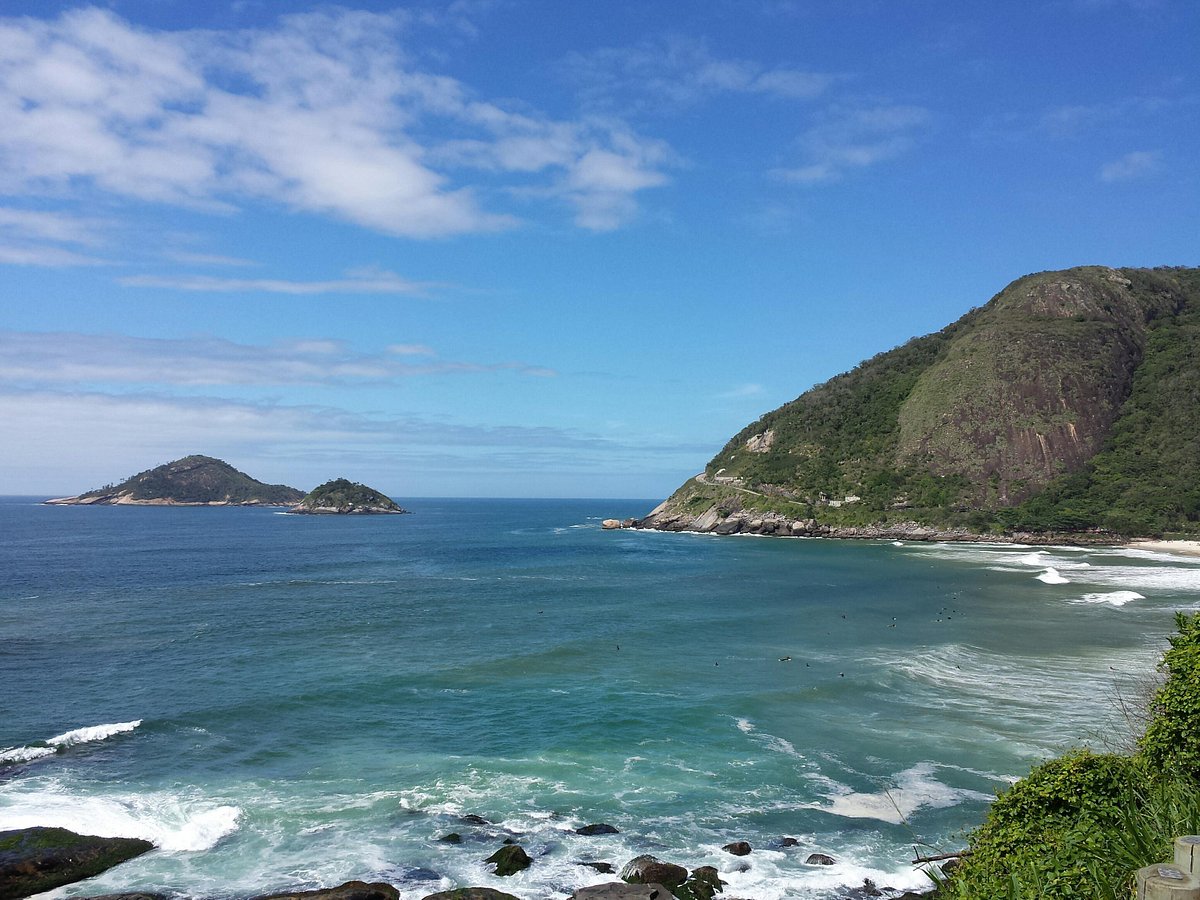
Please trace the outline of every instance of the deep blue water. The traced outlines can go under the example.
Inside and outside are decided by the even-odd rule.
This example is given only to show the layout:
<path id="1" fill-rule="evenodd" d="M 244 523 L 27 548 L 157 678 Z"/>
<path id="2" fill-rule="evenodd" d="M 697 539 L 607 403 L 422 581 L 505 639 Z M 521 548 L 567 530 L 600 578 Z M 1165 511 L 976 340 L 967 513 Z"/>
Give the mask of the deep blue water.
<path id="1" fill-rule="evenodd" d="M 1119 742 L 1128 736 L 1113 694 L 1131 694 L 1153 666 L 1177 609 L 1197 606 L 1200 563 L 1141 551 L 737 538 L 600 530 L 600 519 L 643 514 L 655 501 L 401 500 L 415 515 L 394 517 L 298 517 L 260 509 L 45 507 L 28 498 L 6 498 L 0 509 L 0 828 L 45 824 L 150 838 L 163 848 L 59 895 L 151 888 L 198 896 L 233 896 L 367 879 L 390 880 L 412 899 L 456 885 L 489 884 L 533 900 L 609 879 L 577 864 L 586 859 L 622 863 L 641 852 L 722 870 L 731 897 L 819 897 L 842 884 L 923 885 L 907 861 L 916 842 L 954 850 L 997 790 L 1045 756 L 1085 741 Z M 513 879 L 496 879 L 481 860 L 515 834 L 536 862 Z M 619 827 L 618 836 L 582 838 L 572 829 L 599 820 Z M 721 852 L 722 844 L 745 838 L 757 849 L 743 860 Z M 839 859 L 831 868 L 803 864 L 815 850 Z M 436 840 L 450 830 L 464 834 L 461 846 Z M 465 825 L 464 814 L 482 815 L 495 825 Z M 783 836 L 799 838 L 800 848 L 779 849 Z"/>

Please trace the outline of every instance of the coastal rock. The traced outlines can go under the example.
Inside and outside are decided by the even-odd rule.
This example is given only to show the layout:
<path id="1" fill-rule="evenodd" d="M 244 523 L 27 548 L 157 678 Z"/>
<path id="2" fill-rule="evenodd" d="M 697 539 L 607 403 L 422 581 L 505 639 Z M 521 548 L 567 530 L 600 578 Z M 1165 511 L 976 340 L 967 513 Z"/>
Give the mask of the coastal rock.
<path id="1" fill-rule="evenodd" d="M 798 839 L 791 837 L 784 837 L 779 842 L 779 846 L 782 848 L 787 848 L 799 846 L 800 842 Z"/>
<path id="2" fill-rule="evenodd" d="M 128 838 L 110 838 L 82 835 L 60 828 L 34 827 L 0 832 L 0 900 L 14 900 L 88 878 L 153 849 L 154 845 L 147 841 Z"/>
<path id="3" fill-rule="evenodd" d="M 461 844 L 463 839 L 461 834 L 456 832 L 452 832 L 446 834 L 439 838 L 439 842 L 451 844 Z"/>
<path id="4" fill-rule="evenodd" d="M 724 881 L 720 879 L 718 870 L 711 866 L 702 866 L 692 871 L 691 875 L 688 880 L 675 889 L 675 895 L 682 900 L 712 900 L 716 893 L 721 893 L 726 885 Z"/>
<path id="5" fill-rule="evenodd" d="M 616 834 L 620 833 L 618 829 L 613 826 L 603 823 L 597 823 L 584 826 L 580 828 L 576 829 L 575 833 L 583 836 L 590 836 Z"/>
<path id="6" fill-rule="evenodd" d="M 826 854 L 820 853 L 813 853 L 805 860 L 805 864 L 810 865 L 832 866 L 836 864 L 836 860 L 832 857 Z"/>
<path id="7" fill-rule="evenodd" d="M 623 881 L 634 884 L 662 884 L 673 888 L 687 880 L 689 874 L 686 868 L 672 863 L 664 862 L 649 854 L 636 857 L 623 867 L 619 876 Z"/>
<path id="8" fill-rule="evenodd" d="M 751 845 L 745 841 L 736 841 L 722 847 L 724 851 L 736 856 L 744 856 L 749 854 L 753 851 Z"/>
<path id="9" fill-rule="evenodd" d="M 638 883 L 611 882 L 579 888 L 571 896 L 571 900 L 674 900 L 672 893 L 666 886 L 656 883 Z"/>
<path id="10" fill-rule="evenodd" d="M 465 887 L 436 893 L 426 896 L 421 900 L 521 900 L 513 895 L 489 887 Z"/>
<path id="11" fill-rule="evenodd" d="M 510 876 L 529 867 L 533 861 L 520 845 L 505 845 L 489 857 L 483 862 L 496 864 L 495 875 L 500 876 Z"/>
<path id="12" fill-rule="evenodd" d="M 84 897 L 76 897 L 72 900 L 167 900 L 167 894 L 139 892 L 129 892 L 125 893 L 118 893 L 99 895 L 91 895 Z"/>
<path id="13" fill-rule="evenodd" d="M 612 530 L 619 529 L 623 526 L 620 520 L 610 518 L 602 521 L 602 528 L 606 530 Z"/>
<path id="14" fill-rule="evenodd" d="M 370 883 L 354 880 L 333 888 L 296 892 L 287 892 L 260 896 L 253 900 L 399 900 L 399 891 L 391 885 L 381 882 Z"/>
<path id="15" fill-rule="evenodd" d="M 605 861 L 581 861 L 576 864 L 590 868 L 601 874 L 616 874 L 616 870 L 613 864 Z"/>
<path id="16" fill-rule="evenodd" d="M 474 814 L 468 814 L 460 817 L 460 821 L 466 824 L 481 826 L 493 824 L 487 819 L 481 816 Z"/>

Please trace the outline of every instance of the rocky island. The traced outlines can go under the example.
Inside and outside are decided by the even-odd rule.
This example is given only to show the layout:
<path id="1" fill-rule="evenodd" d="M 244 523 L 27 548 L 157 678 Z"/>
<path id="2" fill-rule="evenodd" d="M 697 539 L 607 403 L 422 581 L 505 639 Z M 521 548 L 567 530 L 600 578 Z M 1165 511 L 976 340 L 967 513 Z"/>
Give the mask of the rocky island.
<path id="1" fill-rule="evenodd" d="M 307 494 L 290 511 L 297 514 L 340 514 L 345 515 L 404 514 L 410 512 L 401 507 L 383 493 L 362 484 L 340 478 L 322 484 Z"/>
<path id="2" fill-rule="evenodd" d="M 1200 306 L 1200 268 L 1116 269 L 1092 266 L 1025 276 L 945 328 L 880 354 L 757 419 L 732 438 L 702 471 L 632 527 L 682 531 L 929 540 L 1004 540 L 1113 543 L 1114 538 L 1200 534 Z"/>
<path id="3" fill-rule="evenodd" d="M 302 491 L 289 486 L 265 484 L 236 469 L 223 460 L 201 455 L 190 455 L 137 474 L 116 485 L 109 485 L 75 496 L 46 500 L 49 505 L 166 505 L 189 506 L 293 506 L 305 496 Z"/>

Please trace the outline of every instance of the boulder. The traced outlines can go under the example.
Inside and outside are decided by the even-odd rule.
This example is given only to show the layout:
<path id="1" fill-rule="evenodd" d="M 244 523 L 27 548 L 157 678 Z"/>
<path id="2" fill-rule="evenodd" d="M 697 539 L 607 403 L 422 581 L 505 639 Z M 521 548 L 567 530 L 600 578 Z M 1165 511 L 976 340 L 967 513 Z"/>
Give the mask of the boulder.
<path id="1" fill-rule="evenodd" d="M 469 814 L 460 817 L 460 821 L 464 823 L 480 826 L 493 824 L 487 819 L 475 814 Z"/>
<path id="2" fill-rule="evenodd" d="M 668 887 L 658 883 L 637 884 L 621 882 L 612 882 L 579 888 L 571 896 L 571 900 L 675 900 Z"/>
<path id="3" fill-rule="evenodd" d="M 167 900 L 167 894 L 139 892 L 127 892 L 99 895 L 92 895 L 85 897 L 80 897 L 72 898 L 72 900 Z"/>
<path id="4" fill-rule="evenodd" d="M 618 829 L 610 825 L 603 823 L 591 824 L 576 829 L 575 833 L 579 835 L 588 836 L 616 834 L 620 833 Z"/>
<path id="5" fill-rule="evenodd" d="M 782 848 L 786 848 L 799 846 L 800 842 L 798 839 L 791 837 L 784 837 L 779 842 L 779 846 Z"/>
<path id="6" fill-rule="evenodd" d="M 688 870 L 681 866 L 662 861 L 649 854 L 636 857 L 623 867 L 619 876 L 623 881 L 634 884 L 661 884 L 673 889 L 688 879 Z"/>
<path id="7" fill-rule="evenodd" d="M 818 853 L 811 853 L 804 863 L 811 865 L 815 865 L 830 866 L 836 864 L 836 860 L 832 857 L 826 854 Z"/>
<path id="8" fill-rule="evenodd" d="M 438 839 L 440 842 L 452 844 L 461 844 L 463 839 L 461 834 L 456 832 L 451 832 L 444 835 Z"/>
<path id="9" fill-rule="evenodd" d="M 588 867 L 601 874 L 616 874 L 616 870 L 612 863 L 601 861 L 581 861 L 576 864 L 583 866 Z"/>
<path id="10" fill-rule="evenodd" d="M 723 846 L 723 850 L 735 856 L 744 856 L 749 854 L 753 851 L 751 845 L 745 841 L 738 841 Z"/>
<path id="11" fill-rule="evenodd" d="M 715 894 L 722 892 L 727 883 L 720 879 L 718 871 L 714 866 L 703 866 L 693 870 L 688 880 L 674 890 L 675 896 L 681 900 L 713 900 Z"/>
<path id="12" fill-rule="evenodd" d="M 489 857 L 483 862 L 496 864 L 495 875 L 500 876 L 510 876 L 529 867 L 533 862 L 523 848 L 518 845 L 513 844 L 504 846 Z"/>
<path id="13" fill-rule="evenodd" d="M 622 528 L 622 522 L 619 520 L 610 518 L 602 521 L 602 528 L 605 530 L 613 530 Z"/>
<path id="14" fill-rule="evenodd" d="M 110 838 L 82 835 L 60 828 L 36 827 L 0 832 L 0 900 L 14 900 L 91 877 L 155 848 L 150 842 L 132 838 Z"/>
<path id="15" fill-rule="evenodd" d="M 441 892 L 425 896 L 422 900 L 521 900 L 513 895 L 489 887 L 467 887 Z"/>
<path id="16" fill-rule="evenodd" d="M 254 900 L 398 900 L 399 892 L 392 885 L 380 882 L 370 883 L 359 881 L 351 881 L 333 888 L 272 894 L 258 897 Z"/>

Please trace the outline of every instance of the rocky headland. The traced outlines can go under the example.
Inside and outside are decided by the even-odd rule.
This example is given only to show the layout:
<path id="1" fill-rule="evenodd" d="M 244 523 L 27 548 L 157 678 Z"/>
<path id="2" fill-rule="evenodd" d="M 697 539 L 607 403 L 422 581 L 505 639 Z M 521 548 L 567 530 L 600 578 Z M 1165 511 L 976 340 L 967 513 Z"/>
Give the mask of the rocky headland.
<path id="1" fill-rule="evenodd" d="M 731 438 L 700 474 L 685 482 L 664 503 L 631 526 L 674 531 L 909 540 L 1000 540 L 1027 543 L 1120 543 L 1124 538 L 1200 535 L 1200 390 L 1200 268 L 1117 269 L 1093 266 L 1024 276 L 950 325 L 871 358 L 760 417 Z"/>

